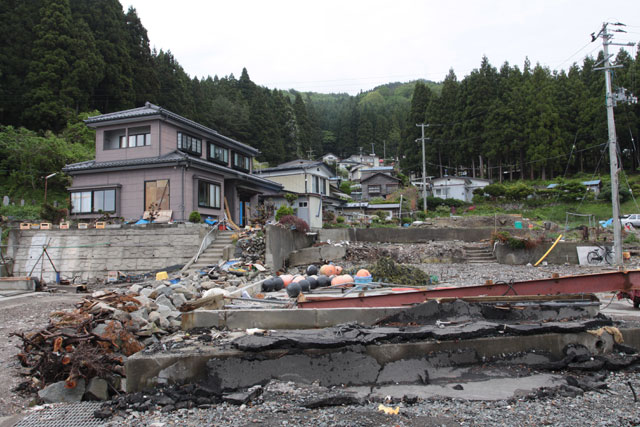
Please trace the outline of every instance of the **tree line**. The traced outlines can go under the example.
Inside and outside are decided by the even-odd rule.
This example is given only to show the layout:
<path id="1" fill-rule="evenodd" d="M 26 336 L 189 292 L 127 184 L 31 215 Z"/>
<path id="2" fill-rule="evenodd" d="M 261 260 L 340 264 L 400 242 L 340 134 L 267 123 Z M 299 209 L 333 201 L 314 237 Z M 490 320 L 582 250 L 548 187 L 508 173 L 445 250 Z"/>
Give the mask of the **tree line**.
<path id="1" fill-rule="evenodd" d="M 589 174 L 608 172 L 608 152 L 605 145 L 608 140 L 604 72 L 595 70 L 598 63 L 602 64 L 603 56 L 601 51 L 596 58 L 586 57 L 581 66 L 575 63 L 566 71 L 553 71 L 539 64 L 532 67 L 528 58 L 522 69 L 505 62 L 498 71 L 484 56 L 479 67 L 459 81 L 452 69 L 442 83 L 441 90 L 437 92 L 420 83 L 416 84 L 399 151 L 402 166 L 405 171 L 422 171 L 421 146 L 415 140 L 421 138 L 421 130 L 415 124 L 426 123 L 426 142 L 427 174 L 437 176 L 460 174 L 497 180 L 512 179 L 551 179 L 559 175 L 583 172 Z M 637 104 L 619 103 L 615 109 L 619 154 L 625 169 L 635 171 L 640 165 L 640 148 L 637 144 L 640 110 Z M 625 90 L 640 96 L 640 89 L 637 79 L 640 69 L 640 56 L 632 57 L 622 49 L 615 59 L 615 63 L 623 67 L 616 69 L 614 77 L 614 90 Z"/>
<path id="2" fill-rule="evenodd" d="M 479 67 L 459 81 L 452 69 L 441 84 L 425 81 L 387 84 L 356 95 L 306 93 L 268 89 L 252 82 L 245 68 L 237 79 L 233 74 L 224 76 L 190 77 L 170 51 L 151 49 L 147 32 L 133 7 L 124 12 L 119 0 L 4 0 L 0 8 L 0 125 L 28 129 L 42 136 L 48 132 L 59 136 L 88 112 L 105 113 L 138 107 L 149 101 L 251 145 L 263 152 L 259 159 L 273 165 L 296 158 L 317 158 L 328 151 L 343 157 L 356 153 L 372 151 L 389 159 L 399 159 L 403 173 L 422 171 L 418 123 L 426 123 L 428 175 L 463 174 L 500 179 L 523 178 L 550 178 L 564 173 L 593 172 L 607 161 L 603 145 L 607 140 L 603 72 L 594 70 L 603 53 L 571 66 L 567 71 L 553 72 L 544 66 L 525 63 L 522 68 L 505 63 L 498 70 L 484 57 Z M 636 169 L 640 164 L 640 152 L 637 145 L 639 106 L 620 104 L 616 108 L 620 153 L 625 168 Z M 614 83 L 637 94 L 639 59 L 621 50 L 615 61 L 623 67 L 616 70 Z"/>

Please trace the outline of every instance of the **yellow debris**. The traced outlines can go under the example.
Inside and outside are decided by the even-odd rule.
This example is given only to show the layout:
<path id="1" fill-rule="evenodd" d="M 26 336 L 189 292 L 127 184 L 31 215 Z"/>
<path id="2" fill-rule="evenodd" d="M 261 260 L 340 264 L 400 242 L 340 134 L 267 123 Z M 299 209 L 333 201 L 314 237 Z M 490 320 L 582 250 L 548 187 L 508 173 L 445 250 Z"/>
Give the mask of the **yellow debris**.
<path id="1" fill-rule="evenodd" d="M 400 407 L 398 405 L 394 410 L 392 407 L 388 407 L 382 404 L 380 404 L 378 408 L 378 411 L 383 412 L 388 415 L 397 415 L 399 412 Z"/>
<path id="2" fill-rule="evenodd" d="M 165 280 L 169 279 L 168 278 L 168 275 L 166 271 L 164 271 L 156 273 L 156 281 Z"/>
<path id="3" fill-rule="evenodd" d="M 601 337 L 604 332 L 606 332 L 613 336 L 614 340 L 617 344 L 622 344 L 624 341 L 623 337 L 619 329 L 615 327 L 610 326 L 606 326 L 595 330 L 590 330 L 586 332 L 598 337 Z"/>

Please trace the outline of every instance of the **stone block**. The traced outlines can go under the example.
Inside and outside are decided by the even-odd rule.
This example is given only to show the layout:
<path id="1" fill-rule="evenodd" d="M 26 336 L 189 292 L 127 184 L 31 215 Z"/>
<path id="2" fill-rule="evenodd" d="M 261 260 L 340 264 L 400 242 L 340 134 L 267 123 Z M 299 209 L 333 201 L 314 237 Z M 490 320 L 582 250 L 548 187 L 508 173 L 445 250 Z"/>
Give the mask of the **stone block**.
<path id="1" fill-rule="evenodd" d="M 79 379 L 75 388 L 69 389 L 65 387 L 65 381 L 56 382 L 46 387 L 38 392 L 38 396 L 46 403 L 54 403 L 63 402 L 65 403 L 80 402 L 85 392 L 85 379 Z"/>
<path id="2" fill-rule="evenodd" d="M 108 384 L 106 380 L 99 378 L 92 378 L 89 382 L 84 393 L 85 399 L 90 400 L 94 400 L 103 401 L 109 399 Z"/>

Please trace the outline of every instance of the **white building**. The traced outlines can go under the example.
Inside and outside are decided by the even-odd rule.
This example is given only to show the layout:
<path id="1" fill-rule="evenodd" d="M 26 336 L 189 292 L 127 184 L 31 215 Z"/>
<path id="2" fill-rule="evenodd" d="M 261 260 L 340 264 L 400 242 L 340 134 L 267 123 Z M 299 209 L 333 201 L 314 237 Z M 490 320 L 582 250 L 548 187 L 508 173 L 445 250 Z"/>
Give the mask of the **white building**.
<path id="1" fill-rule="evenodd" d="M 450 176 L 440 177 L 430 180 L 430 192 L 432 196 L 444 199 L 457 199 L 468 203 L 472 202 L 473 192 L 476 188 L 483 188 L 491 183 L 491 180 L 478 178 Z M 418 186 L 420 189 L 421 185 L 421 181 Z"/>

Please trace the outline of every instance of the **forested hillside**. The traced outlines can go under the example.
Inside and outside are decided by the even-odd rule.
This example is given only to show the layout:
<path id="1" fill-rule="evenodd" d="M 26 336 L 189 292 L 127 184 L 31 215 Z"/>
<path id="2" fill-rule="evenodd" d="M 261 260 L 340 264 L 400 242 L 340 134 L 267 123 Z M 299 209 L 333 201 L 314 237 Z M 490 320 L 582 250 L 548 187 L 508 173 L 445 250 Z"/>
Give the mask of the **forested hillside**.
<path id="1" fill-rule="evenodd" d="M 429 175 L 460 172 L 495 178 L 547 178 L 567 172 L 592 172 L 603 163 L 602 148 L 607 139 L 603 72 L 592 70 L 601 57 L 588 59 L 557 74 L 542 66 L 504 64 L 498 69 L 483 57 L 478 68 L 459 80 L 453 69 L 441 84 L 425 81 L 387 84 L 357 95 L 305 93 L 267 89 L 252 82 L 246 69 L 238 70 L 239 78 L 229 73 L 234 70 L 211 70 L 207 78 L 190 77 L 170 51 L 153 51 L 143 24 L 133 8 L 124 13 L 119 0 L 5 0 L 0 3 L 0 179 L 0 190 L 16 192 L 30 173 L 9 158 L 10 151 L 27 147 L 18 138 L 58 146 L 57 136 L 67 146 L 59 148 L 58 162 L 48 162 L 42 176 L 60 169 L 64 163 L 91 157 L 92 133 L 81 131 L 83 117 L 141 106 L 146 100 L 206 125 L 263 151 L 260 159 L 273 165 L 297 157 L 317 157 L 328 151 L 344 156 L 373 149 L 389 158 L 399 157 L 404 172 L 421 171 L 420 132 L 415 123 L 426 123 L 428 170 Z M 640 106 L 621 104 L 616 108 L 618 131 L 625 168 L 636 169 L 640 163 L 640 155 L 634 142 L 638 134 Z M 615 60 L 624 67 L 616 70 L 614 85 L 639 94 L 638 79 L 639 59 L 622 52 Z M 73 144 L 81 144 L 86 149 L 74 149 Z"/>

